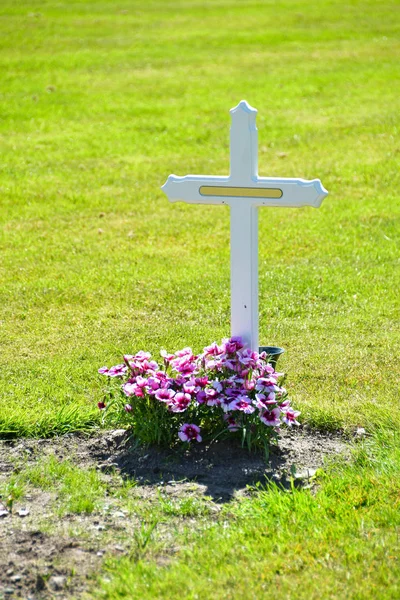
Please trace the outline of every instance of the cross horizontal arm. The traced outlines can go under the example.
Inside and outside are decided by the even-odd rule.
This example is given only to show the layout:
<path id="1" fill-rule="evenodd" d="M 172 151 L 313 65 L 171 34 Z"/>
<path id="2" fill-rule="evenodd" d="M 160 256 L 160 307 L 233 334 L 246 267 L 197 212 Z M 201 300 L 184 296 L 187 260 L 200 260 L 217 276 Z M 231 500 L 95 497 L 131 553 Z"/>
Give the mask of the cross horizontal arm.
<path id="1" fill-rule="evenodd" d="M 178 177 L 171 174 L 162 188 L 171 202 L 180 201 L 197 204 L 221 204 L 234 205 L 239 201 L 252 206 L 298 207 L 303 206 L 319 207 L 327 192 L 321 183 L 319 179 L 311 180 L 284 178 L 262 178 L 258 177 L 252 181 L 250 185 L 238 185 L 237 180 L 231 177 L 221 177 L 189 175 L 185 177 Z"/>

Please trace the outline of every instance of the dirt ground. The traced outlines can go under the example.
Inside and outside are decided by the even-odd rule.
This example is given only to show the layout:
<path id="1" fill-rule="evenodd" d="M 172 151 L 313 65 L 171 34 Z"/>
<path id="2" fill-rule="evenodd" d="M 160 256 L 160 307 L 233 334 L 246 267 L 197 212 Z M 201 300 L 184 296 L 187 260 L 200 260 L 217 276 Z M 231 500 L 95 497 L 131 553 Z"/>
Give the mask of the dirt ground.
<path id="1" fill-rule="evenodd" d="M 230 443 L 216 443 L 209 447 L 202 445 L 192 448 L 190 452 L 162 452 L 154 448 L 142 449 L 134 448 L 124 430 L 100 431 L 90 437 L 80 434 L 71 434 L 47 440 L 30 440 L 0 441 L 0 489 L 16 468 L 21 468 L 21 464 L 29 466 L 46 456 L 54 455 L 60 459 L 69 458 L 79 467 L 96 467 L 106 478 L 112 470 L 125 478 L 134 478 L 138 484 L 134 489 L 136 499 L 149 506 L 159 502 L 160 492 L 169 498 L 207 497 L 212 513 L 217 514 L 223 504 L 237 496 L 249 493 L 247 486 L 271 479 L 287 487 L 291 474 L 295 473 L 296 485 L 311 486 L 315 470 L 323 466 L 325 460 L 350 451 L 347 441 L 338 433 L 320 433 L 302 429 L 294 431 L 282 431 L 278 447 L 272 449 L 268 465 L 262 454 L 250 454 L 245 450 Z M 0 498 L 0 599 L 21 598 L 35 600 L 53 598 L 83 598 L 94 573 L 100 573 L 104 557 L 125 555 L 130 552 L 132 538 L 141 521 L 124 510 L 123 502 L 106 497 L 100 509 L 86 515 L 67 514 L 60 517 L 55 510 L 57 493 L 32 488 L 25 497 L 15 502 L 11 513 L 6 509 L 5 499 Z M 168 525 L 164 524 L 164 538 L 168 539 Z M 171 545 L 168 553 L 173 554 L 174 549 Z"/>

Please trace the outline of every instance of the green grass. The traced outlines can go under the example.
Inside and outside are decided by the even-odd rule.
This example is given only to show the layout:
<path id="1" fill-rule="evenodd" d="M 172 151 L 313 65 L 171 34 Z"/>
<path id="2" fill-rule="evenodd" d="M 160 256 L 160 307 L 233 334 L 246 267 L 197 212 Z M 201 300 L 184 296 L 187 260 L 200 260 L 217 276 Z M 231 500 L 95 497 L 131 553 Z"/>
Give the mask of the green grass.
<path id="1" fill-rule="evenodd" d="M 253 497 L 234 502 L 227 506 L 216 522 L 205 523 L 200 530 L 190 525 L 180 539 L 182 546 L 176 557 L 167 565 L 160 565 L 156 555 L 151 561 L 134 557 L 108 561 L 108 580 L 103 580 L 97 597 L 113 600 L 121 598 L 162 598 L 209 599 L 262 598 L 267 595 L 277 599 L 298 598 L 318 599 L 347 598 L 356 599 L 395 598 L 399 596 L 400 506 L 399 488 L 400 466 L 399 438 L 381 432 L 376 438 L 357 449 L 352 464 L 338 463 L 316 478 L 320 488 L 315 492 L 293 488 L 285 493 L 274 484 L 258 488 Z"/>
<path id="2" fill-rule="evenodd" d="M 260 342 L 285 346 L 281 367 L 287 371 L 290 391 L 304 418 L 317 426 L 347 427 L 397 421 L 398 292 L 399 148 L 399 7 L 397 2 L 286 1 L 282 2 L 160 2 L 134 3 L 124 1 L 4 2 L 0 6 L 1 87 L 0 96 L 0 203 L 1 408 L 0 431 L 5 435 L 50 435 L 59 431 L 90 427 L 99 416 L 94 408 L 102 392 L 96 368 L 119 361 L 123 352 L 192 346 L 197 351 L 211 341 L 229 335 L 229 213 L 222 207 L 171 205 L 159 189 L 169 173 L 227 173 L 229 157 L 229 109 L 243 97 L 259 109 L 260 175 L 320 177 L 330 194 L 320 209 L 260 209 Z"/>

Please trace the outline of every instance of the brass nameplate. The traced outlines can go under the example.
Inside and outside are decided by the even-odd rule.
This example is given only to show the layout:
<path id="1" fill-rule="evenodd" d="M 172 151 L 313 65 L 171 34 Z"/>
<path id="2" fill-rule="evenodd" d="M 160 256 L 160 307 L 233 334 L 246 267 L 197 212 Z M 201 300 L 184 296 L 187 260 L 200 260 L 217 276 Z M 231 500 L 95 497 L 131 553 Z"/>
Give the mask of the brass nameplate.
<path id="1" fill-rule="evenodd" d="M 281 198 L 283 194 L 282 190 L 277 188 L 262 188 L 240 187 L 212 186 L 201 186 L 199 189 L 200 194 L 204 196 L 233 197 L 238 197 L 271 198 Z"/>

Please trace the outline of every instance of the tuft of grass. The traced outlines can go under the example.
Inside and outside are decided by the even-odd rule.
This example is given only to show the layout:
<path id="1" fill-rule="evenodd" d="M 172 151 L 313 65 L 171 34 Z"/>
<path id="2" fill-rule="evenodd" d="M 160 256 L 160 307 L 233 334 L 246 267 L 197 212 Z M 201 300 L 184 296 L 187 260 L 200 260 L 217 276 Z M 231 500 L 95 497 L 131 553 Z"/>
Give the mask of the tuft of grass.
<path id="1" fill-rule="evenodd" d="M 177 517 L 186 518 L 193 517 L 197 518 L 206 516 L 210 514 L 210 509 L 206 498 L 191 496 L 179 498 L 172 498 L 160 492 L 158 494 L 159 508 L 161 515 L 169 517 Z"/>
<path id="2" fill-rule="evenodd" d="M 37 461 L 37 464 L 23 468 L 18 468 L 17 472 L 13 474 L 8 484 L 8 488 L 20 490 L 18 498 L 22 497 L 27 485 L 46 491 L 56 491 L 59 516 L 69 513 L 80 514 L 91 513 L 100 507 L 106 495 L 111 495 L 121 499 L 127 499 L 131 490 L 136 484 L 135 480 L 126 481 L 118 479 L 107 483 L 95 468 L 82 468 L 75 465 L 72 460 L 59 460 L 53 456 Z"/>

